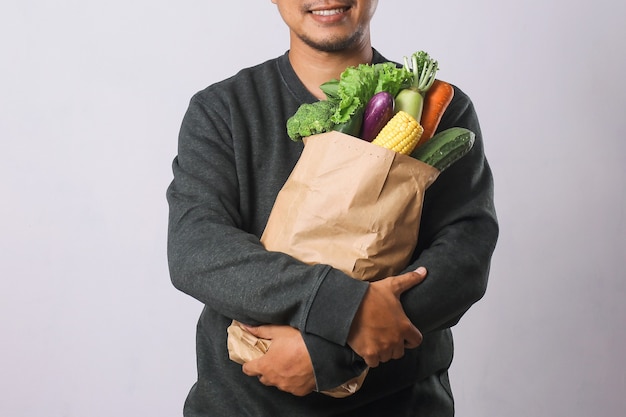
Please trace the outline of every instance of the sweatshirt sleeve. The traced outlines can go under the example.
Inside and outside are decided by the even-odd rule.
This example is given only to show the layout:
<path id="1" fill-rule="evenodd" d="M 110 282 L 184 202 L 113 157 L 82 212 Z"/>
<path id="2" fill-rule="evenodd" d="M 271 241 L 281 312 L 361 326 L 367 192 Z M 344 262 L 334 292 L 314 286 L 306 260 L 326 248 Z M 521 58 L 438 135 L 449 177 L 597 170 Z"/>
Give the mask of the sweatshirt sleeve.
<path id="1" fill-rule="evenodd" d="M 498 226 L 494 204 L 494 185 L 491 171 L 485 156 L 481 130 L 472 102 L 460 89 L 456 88 L 455 99 L 441 121 L 440 130 L 456 126 L 468 128 L 476 134 L 475 143 L 471 151 L 442 173 L 426 192 L 417 247 L 412 263 L 405 270 L 413 270 L 419 266 L 425 266 L 428 270 L 428 277 L 419 285 L 403 294 L 402 302 L 408 317 L 423 333 L 453 326 L 474 303 L 483 297 L 487 286 L 491 258 L 498 236 Z"/>
<path id="2" fill-rule="evenodd" d="M 303 333 L 303 337 L 311 358 L 314 370 L 316 383 L 316 390 L 319 391 L 329 390 L 337 387 L 349 380 L 358 376 L 368 367 L 363 359 L 348 347 L 335 344 L 325 339 L 313 334 L 307 333 Z"/>
<path id="3" fill-rule="evenodd" d="M 251 189 L 246 177 L 260 174 L 249 166 L 254 157 L 242 157 L 246 144 L 233 143 L 234 137 L 250 136 L 233 132 L 232 111 L 227 105 L 219 109 L 220 101 L 213 96 L 210 101 L 197 95 L 192 100 L 186 113 L 180 131 L 178 153 L 172 164 L 174 177 L 166 193 L 170 209 L 168 232 L 168 259 L 171 279 L 175 287 L 195 298 L 213 310 L 226 317 L 250 324 L 276 324 L 289 325 L 327 339 L 336 344 L 345 344 L 352 319 L 367 288 L 367 284 L 356 280 L 327 265 L 307 265 L 286 254 L 265 250 L 259 239 L 263 227 L 255 227 L 251 224 L 264 224 L 266 219 L 254 219 L 258 212 L 268 214 L 275 197 L 268 190 L 266 199 L 253 194 L 266 192 L 260 189 Z M 279 174 L 256 180 L 276 193 L 291 168 L 284 162 L 286 175 L 281 179 Z M 255 197 L 254 213 L 245 213 L 243 199 Z M 281 142 L 276 153 L 287 147 Z"/>

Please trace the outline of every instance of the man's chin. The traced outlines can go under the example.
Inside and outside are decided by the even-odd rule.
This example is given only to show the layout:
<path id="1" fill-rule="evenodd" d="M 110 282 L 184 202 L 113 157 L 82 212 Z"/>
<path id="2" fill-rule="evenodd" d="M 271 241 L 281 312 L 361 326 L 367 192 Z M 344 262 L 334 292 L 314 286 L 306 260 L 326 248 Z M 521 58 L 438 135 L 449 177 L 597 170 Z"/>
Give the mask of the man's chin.
<path id="1" fill-rule="evenodd" d="M 301 36 L 300 39 L 307 45 L 312 48 L 322 52 L 327 52 L 329 53 L 345 51 L 354 47 L 358 44 L 361 37 L 361 33 L 356 33 L 351 36 L 343 38 L 333 38 L 320 40 L 316 40 Z"/>

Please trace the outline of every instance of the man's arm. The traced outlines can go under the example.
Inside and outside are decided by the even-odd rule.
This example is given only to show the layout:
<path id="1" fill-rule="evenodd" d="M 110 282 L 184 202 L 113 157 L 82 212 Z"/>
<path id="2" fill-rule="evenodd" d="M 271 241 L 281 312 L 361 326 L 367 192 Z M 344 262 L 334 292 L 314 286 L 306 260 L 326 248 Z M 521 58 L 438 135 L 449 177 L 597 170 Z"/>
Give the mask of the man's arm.
<path id="1" fill-rule="evenodd" d="M 361 309 L 353 321 L 353 329 L 357 328 L 355 323 L 366 319 L 358 327 L 358 334 L 351 334 L 347 343 L 361 353 L 362 358 L 348 347 L 335 344 L 313 334 L 300 332 L 288 326 L 264 325 L 248 329 L 249 332 L 258 337 L 271 340 L 271 346 L 267 353 L 261 357 L 245 364 L 243 370 L 247 375 L 260 377 L 262 383 L 273 386 L 296 395 L 304 395 L 314 389 L 321 391 L 332 389 L 361 374 L 368 365 L 375 367 L 381 362 L 401 358 L 404 354 L 404 349 L 417 347 L 422 342 L 422 335 L 410 322 L 402 310 L 400 302 L 400 295 L 409 288 L 420 283 L 426 276 L 425 268 L 420 268 L 416 271 L 393 277 L 389 277 L 370 285 L 366 298 L 380 297 L 380 300 L 365 302 L 366 310 Z M 370 312 L 367 308 L 375 309 Z"/>
<path id="2" fill-rule="evenodd" d="M 264 175 L 260 172 L 242 172 L 250 162 L 238 160 L 237 152 L 241 152 L 240 144 L 233 143 L 232 123 L 228 118 L 232 110 L 225 105 L 220 109 L 220 97 L 196 97 L 191 102 L 181 127 L 178 154 L 173 164 L 174 179 L 167 191 L 170 213 L 168 235 L 168 257 L 172 282 L 176 287 L 223 315 L 248 324 L 270 323 L 287 325 L 313 333 L 340 345 L 345 343 L 349 331 L 350 323 L 367 288 L 367 284 L 353 279 L 341 272 L 326 265 L 307 265 L 286 254 L 266 251 L 258 239 L 263 226 L 253 230 L 249 227 L 251 220 L 243 215 L 241 210 L 242 198 L 249 198 L 250 190 L 241 189 L 241 177 L 247 175 Z M 259 216 L 266 219 L 272 204 L 268 196 L 265 209 L 261 206 Z M 274 145 L 282 150 L 288 145 L 281 143 Z M 268 181 L 282 181 L 272 176 Z M 285 179 L 291 167 L 285 168 Z M 281 184 L 275 184 L 276 193 Z M 327 316 L 333 316 L 329 324 Z"/>
<path id="3" fill-rule="evenodd" d="M 476 133 L 476 141 L 471 151 L 441 174 L 435 182 L 426 192 L 419 238 L 413 261 L 406 269 L 410 270 L 421 264 L 428 269 L 429 277 L 423 284 L 406 292 L 401 300 L 405 310 L 412 322 L 424 333 L 453 326 L 471 306 L 483 296 L 486 290 L 491 258 L 498 236 L 498 227 L 493 198 L 493 180 L 491 171 L 485 157 L 481 131 L 473 105 L 465 94 L 457 88 L 454 100 L 442 120 L 440 129 L 456 126 L 466 127 Z"/>

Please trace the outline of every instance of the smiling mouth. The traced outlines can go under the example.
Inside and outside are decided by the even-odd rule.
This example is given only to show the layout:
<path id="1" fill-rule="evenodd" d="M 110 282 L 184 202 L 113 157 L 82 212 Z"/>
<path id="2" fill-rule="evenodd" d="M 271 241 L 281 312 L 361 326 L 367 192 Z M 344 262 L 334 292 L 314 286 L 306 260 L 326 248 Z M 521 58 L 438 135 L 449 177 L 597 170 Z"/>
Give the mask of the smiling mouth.
<path id="1" fill-rule="evenodd" d="M 342 7 L 344 8 L 339 8 L 327 10 L 315 10 L 311 11 L 312 15 L 323 16 L 331 16 L 340 14 L 345 12 L 350 8 L 348 7 Z"/>

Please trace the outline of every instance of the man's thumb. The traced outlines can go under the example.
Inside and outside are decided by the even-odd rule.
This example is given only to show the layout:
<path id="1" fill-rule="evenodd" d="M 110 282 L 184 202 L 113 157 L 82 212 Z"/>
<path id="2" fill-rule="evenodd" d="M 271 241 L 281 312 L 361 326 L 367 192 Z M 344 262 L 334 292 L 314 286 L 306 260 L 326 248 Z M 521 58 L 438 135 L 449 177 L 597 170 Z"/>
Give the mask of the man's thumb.
<path id="1" fill-rule="evenodd" d="M 414 271 L 406 273 L 402 275 L 398 276 L 394 279 L 395 288 L 395 292 L 397 296 L 408 290 L 413 287 L 419 284 L 426 278 L 427 272 L 426 267 L 419 267 Z"/>

